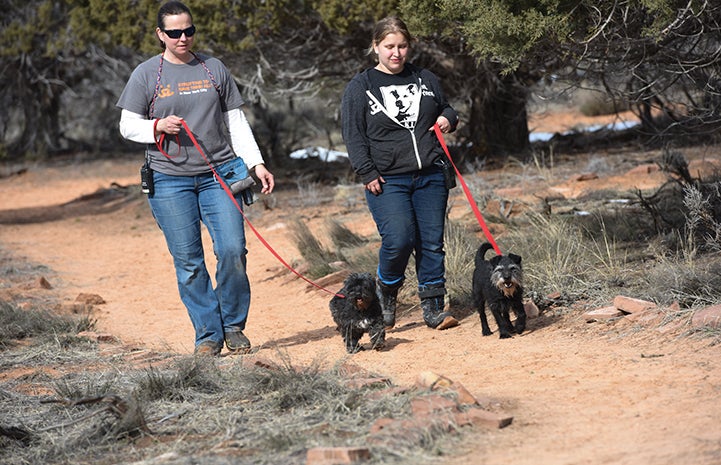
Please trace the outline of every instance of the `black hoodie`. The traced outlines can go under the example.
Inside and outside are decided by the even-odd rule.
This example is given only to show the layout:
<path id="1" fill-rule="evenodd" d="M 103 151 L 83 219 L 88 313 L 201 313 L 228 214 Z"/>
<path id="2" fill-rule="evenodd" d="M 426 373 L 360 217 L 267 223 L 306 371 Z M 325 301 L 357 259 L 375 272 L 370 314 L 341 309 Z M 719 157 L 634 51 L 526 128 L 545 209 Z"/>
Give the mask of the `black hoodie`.
<path id="1" fill-rule="evenodd" d="M 454 131 L 458 122 L 457 112 L 448 104 L 443 94 L 438 78 L 430 71 L 406 64 L 403 71 L 395 75 L 384 73 L 373 68 L 367 69 L 355 75 L 345 88 L 341 106 L 342 132 L 352 167 L 365 184 L 383 175 L 411 173 L 430 166 L 444 154 L 435 133 L 432 129 L 439 115 L 446 116 Z"/>

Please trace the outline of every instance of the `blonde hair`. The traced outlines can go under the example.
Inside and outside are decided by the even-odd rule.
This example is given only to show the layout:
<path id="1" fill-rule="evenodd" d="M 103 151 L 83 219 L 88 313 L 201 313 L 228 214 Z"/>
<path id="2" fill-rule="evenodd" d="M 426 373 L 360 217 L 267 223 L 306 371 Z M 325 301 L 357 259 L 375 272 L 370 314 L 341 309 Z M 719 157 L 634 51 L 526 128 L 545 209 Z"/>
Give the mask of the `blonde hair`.
<path id="1" fill-rule="evenodd" d="M 410 45 L 414 39 L 410 33 L 405 23 L 400 18 L 393 16 L 389 16 L 377 22 L 374 28 L 372 36 L 372 41 L 367 52 L 368 56 L 374 54 L 374 46 L 378 44 L 390 34 L 397 33 L 403 35 Z"/>

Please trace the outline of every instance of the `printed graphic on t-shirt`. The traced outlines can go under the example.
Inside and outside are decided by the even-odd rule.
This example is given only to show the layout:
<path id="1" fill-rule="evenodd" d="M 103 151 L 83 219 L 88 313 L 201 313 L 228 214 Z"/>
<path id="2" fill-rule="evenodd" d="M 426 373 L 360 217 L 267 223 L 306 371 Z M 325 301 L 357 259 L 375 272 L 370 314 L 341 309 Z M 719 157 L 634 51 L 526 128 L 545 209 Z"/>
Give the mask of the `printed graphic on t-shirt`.
<path id="1" fill-rule="evenodd" d="M 390 116 L 394 118 L 407 129 L 414 129 L 419 113 L 421 95 L 417 83 L 410 83 L 405 85 L 397 85 L 381 87 L 380 91 L 383 98 L 383 105 Z"/>
<path id="2" fill-rule="evenodd" d="M 209 79 L 204 79 L 200 80 L 181 82 L 178 85 L 178 89 L 179 95 L 188 95 L 206 92 L 214 87 Z"/>
<path id="3" fill-rule="evenodd" d="M 213 86 L 211 80 L 205 79 L 200 80 L 180 82 L 177 84 L 178 90 L 178 95 L 190 95 L 208 92 Z M 166 86 L 161 85 L 158 93 L 158 97 L 160 99 L 173 96 L 176 93 L 171 90 L 171 86 L 170 84 Z"/>
<path id="4" fill-rule="evenodd" d="M 163 98 L 169 97 L 175 94 L 176 93 L 171 90 L 171 85 L 163 86 L 161 84 L 157 97 L 162 99 Z"/>

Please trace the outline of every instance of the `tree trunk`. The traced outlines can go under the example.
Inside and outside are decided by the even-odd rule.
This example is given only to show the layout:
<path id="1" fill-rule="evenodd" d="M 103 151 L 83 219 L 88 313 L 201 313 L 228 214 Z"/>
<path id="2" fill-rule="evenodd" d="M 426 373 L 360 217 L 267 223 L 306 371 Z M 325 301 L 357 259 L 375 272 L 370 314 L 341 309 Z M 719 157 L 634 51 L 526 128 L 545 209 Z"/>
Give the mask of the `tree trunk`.
<path id="1" fill-rule="evenodd" d="M 529 138 L 526 101 L 527 89 L 519 83 L 514 75 L 500 76 L 485 68 L 478 70 L 486 74 L 479 80 L 481 85 L 471 89 L 469 114 L 466 124 L 461 132 L 462 137 L 470 142 L 470 149 L 466 153 L 466 159 L 470 161 L 480 158 L 492 158 L 512 154 L 524 153 L 529 147 Z"/>

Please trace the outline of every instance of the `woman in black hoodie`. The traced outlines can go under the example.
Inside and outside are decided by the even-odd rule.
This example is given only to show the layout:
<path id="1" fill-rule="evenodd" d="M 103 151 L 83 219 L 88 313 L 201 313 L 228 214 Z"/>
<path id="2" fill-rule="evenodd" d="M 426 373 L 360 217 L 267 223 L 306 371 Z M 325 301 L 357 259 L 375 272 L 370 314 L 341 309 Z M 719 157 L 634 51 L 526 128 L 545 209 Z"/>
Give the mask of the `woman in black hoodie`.
<path id="1" fill-rule="evenodd" d="M 458 115 L 444 97 L 438 78 L 431 72 L 406 62 L 413 39 L 403 21 L 395 17 L 387 17 L 376 24 L 369 53 L 376 56 L 378 64 L 355 75 L 346 87 L 342 101 L 342 132 L 352 166 L 363 182 L 369 208 L 382 239 L 376 281 L 386 326 L 394 327 L 397 292 L 405 280 L 405 272 L 411 253 L 415 252 L 416 273 L 418 278 L 418 291 L 425 323 L 431 328 L 444 329 L 459 324 L 444 308 L 445 274 L 443 240 L 449 186 L 444 171 L 448 163 L 433 128 L 437 124 L 443 133 L 453 132 L 458 124 Z"/>

